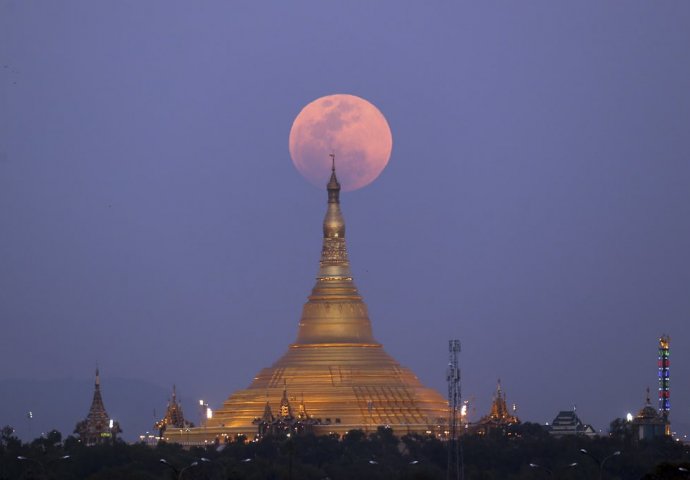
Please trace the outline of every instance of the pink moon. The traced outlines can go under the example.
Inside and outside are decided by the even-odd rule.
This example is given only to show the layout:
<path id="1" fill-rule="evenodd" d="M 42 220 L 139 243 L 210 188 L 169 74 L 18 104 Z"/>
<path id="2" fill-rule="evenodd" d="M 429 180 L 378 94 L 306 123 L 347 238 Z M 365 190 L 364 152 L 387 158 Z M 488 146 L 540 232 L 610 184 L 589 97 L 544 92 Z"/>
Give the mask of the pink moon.
<path id="1" fill-rule="evenodd" d="M 392 149 L 392 136 L 388 123 L 383 115 L 373 104 L 359 97 L 347 94 L 337 94 L 322 97 L 313 101 L 304 107 L 294 120 L 289 137 L 289 150 L 294 166 L 308 181 L 321 189 L 327 184 L 331 170 L 331 153 L 335 153 L 335 163 L 338 179 L 344 191 L 352 191 L 368 185 L 378 177 L 389 161 Z"/>

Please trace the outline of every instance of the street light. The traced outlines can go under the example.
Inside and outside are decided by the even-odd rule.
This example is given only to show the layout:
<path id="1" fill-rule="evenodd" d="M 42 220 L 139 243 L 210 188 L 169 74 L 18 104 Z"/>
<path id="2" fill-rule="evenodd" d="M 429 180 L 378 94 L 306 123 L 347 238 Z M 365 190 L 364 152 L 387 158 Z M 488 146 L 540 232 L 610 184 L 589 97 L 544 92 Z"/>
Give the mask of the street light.
<path id="1" fill-rule="evenodd" d="M 547 472 L 549 476 L 549 478 L 553 478 L 554 476 L 554 472 L 550 469 L 544 466 L 537 464 L 533 463 L 529 463 L 529 467 L 532 468 L 539 468 Z M 569 464 L 564 468 L 574 468 L 578 466 L 578 462 L 573 462 Z"/>
<path id="2" fill-rule="evenodd" d="M 210 408 L 208 403 L 202 399 L 199 400 L 199 405 L 201 416 L 201 422 L 202 426 L 206 426 L 207 420 L 211 418 L 209 415 Z"/>
<path id="3" fill-rule="evenodd" d="M 18 461 L 34 463 L 39 466 L 44 475 L 47 473 L 45 466 L 41 461 L 28 457 L 20 455 L 16 457 Z M 54 459 L 50 460 L 46 463 L 49 465 L 56 462 L 69 459 L 71 455 L 64 455 Z"/>
<path id="4" fill-rule="evenodd" d="M 599 467 L 599 480 L 603 479 L 603 470 L 605 462 L 611 458 L 615 456 L 619 456 L 621 453 L 621 451 L 616 451 L 601 460 L 599 458 L 592 454 L 586 449 L 583 448 L 579 450 L 581 453 L 590 457 L 598 463 Z"/>
<path id="5" fill-rule="evenodd" d="M 189 465 L 179 470 L 165 459 L 160 459 L 159 462 L 167 466 L 173 470 L 178 480 L 182 480 L 183 478 L 184 472 L 191 468 L 199 466 L 201 464 L 198 462 L 209 462 L 211 461 L 207 458 L 202 457 L 195 461 L 194 461 Z"/>

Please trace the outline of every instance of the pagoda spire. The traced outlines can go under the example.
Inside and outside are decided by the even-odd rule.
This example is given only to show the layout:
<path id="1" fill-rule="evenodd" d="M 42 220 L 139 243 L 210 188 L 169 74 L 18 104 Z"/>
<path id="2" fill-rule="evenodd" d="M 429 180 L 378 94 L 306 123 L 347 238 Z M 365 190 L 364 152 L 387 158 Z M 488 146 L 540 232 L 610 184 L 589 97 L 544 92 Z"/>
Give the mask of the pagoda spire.
<path id="1" fill-rule="evenodd" d="M 267 400 L 265 404 L 262 419 L 265 422 L 270 423 L 274 421 L 274 416 L 273 416 L 269 401 Z"/>
<path id="2" fill-rule="evenodd" d="M 159 430 L 159 436 L 162 436 L 168 426 L 179 428 L 187 428 L 193 426 L 193 424 L 185 419 L 184 416 L 181 403 L 177 401 L 176 392 L 176 385 L 173 385 L 171 398 L 168 403 L 164 417 L 156 422 L 155 421 L 154 428 Z"/>
<path id="3" fill-rule="evenodd" d="M 326 215 L 323 224 L 323 244 L 320 265 L 319 279 L 327 280 L 340 279 L 347 279 L 351 280 L 351 276 L 345 242 L 345 224 L 340 207 L 340 201 L 339 197 L 341 188 L 336 176 L 335 163 L 335 155 L 331 153 L 332 163 L 332 170 L 330 179 L 327 185 L 328 199 L 328 206 Z"/>
<path id="4" fill-rule="evenodd" d="M 89 412 L 89 417 L 108 420 L 108 416 L 106 411 L 104 405 L 100 389 L 100 377 L 99 370 L 97 367 L 95 377 L 94 393 L 91 406 Z"/>
<path id="5" fill-rule="evenodd" d="M 284 387 L 283 394 L 281 399 L 280 408 L 280 418 L 286 419 L 293 418 L 292 409 L 288 397 L 286 384 Z"/>
<path id="6" fill-rule="evenodd" d="M 345 239 L 345 223 L 340 206 L 340 193 L 341 187 L 336 174 L 335 154 L 330 154 L 332 163 L 331 174 L 327 187 L 327 208 L 323 223 L 323 239 L 319 269 L 315 285 L 303 310 L 299 325 L 298 339 L 293 346 L 298 347 L 307 344 L 317 345 L 330 344 L 356 344 L 372 346 L 379 346 L 373 336 L 367 308 L 354 283 L 351 273 Z"/>
<path id="7" fill-rule="evenodd" d="M 97 367 L 95 376 L 94 391 L 92 402 L 87 417 L 76 425 L 74 433 L 78 434 L 81 441 L 86 445 L 92 445 L 113 439 L 117 433 L 121 433 L 119 423 L 110 419 L 104 406 L 100 388 L 100 377 L 99 370 Z"/>

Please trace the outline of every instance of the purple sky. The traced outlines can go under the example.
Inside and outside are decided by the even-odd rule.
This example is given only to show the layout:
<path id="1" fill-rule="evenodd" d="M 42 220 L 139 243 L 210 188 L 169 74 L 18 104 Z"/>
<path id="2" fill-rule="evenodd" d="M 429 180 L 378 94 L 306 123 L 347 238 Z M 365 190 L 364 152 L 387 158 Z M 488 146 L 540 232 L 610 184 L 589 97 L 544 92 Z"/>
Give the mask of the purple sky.
<path id="1" fill-rule="evenodd" d="M 423 382 L 444 392 L 448 338 L 462 340 L 463 394 L 475 402 L 475 418 L 487 412 L 498 377 L 523 420 L 544 422 L 576 403 L 582 419 L 604 429 L 610 420 L 642 406 L 646 386 L 656 387 L 656 339 L 664 332 L 672 337 L 672 420 L 690 425 L 690 7 L 689 1 L 467 2 L 326 2 L 0 1 L 0 368 L 0 379 L 91 378 L 97 362 L 107 376 L 142 379 L 218 405 L 233 391 L 247 386 L 257 372 L 277 359 L 295 338 L 298 319 L 317 272 L 326 192 L 307 183 L 291 166 L 287 137 L 294 118 L 309 101 L 331 93 L 352 93 L 373 102 L 387 118 L 393 134 L 393 155 L 381 177 L 367 188 L 341 196 L 355 281 L 369 306 L 375 336 L 394 357 L 417 373 Z"/>

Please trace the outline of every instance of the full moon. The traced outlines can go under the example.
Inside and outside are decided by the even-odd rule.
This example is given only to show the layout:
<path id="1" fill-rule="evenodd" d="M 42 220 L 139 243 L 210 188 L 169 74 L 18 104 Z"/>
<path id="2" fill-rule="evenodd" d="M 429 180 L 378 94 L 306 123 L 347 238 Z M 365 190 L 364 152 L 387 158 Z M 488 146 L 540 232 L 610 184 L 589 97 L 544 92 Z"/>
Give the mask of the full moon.
<path id="1" fill-rule="evenodd" d="M 293 163 L 298 171 L 310 182 L 318 187 L 322 188 L 327 184 L 331 169 L 330 153 L 335 154 L 335 162 L 338 179 L 344 191 L 352 191 L 368 185 L 378 177 L 388 163 L 392 148 L 392 135 L 385 117 L 373 104 L 359 97 L 346 94 L 336 94 L 319 98 L 306 105 L 294 120 L 289 136 L 289 150 Z"/>

